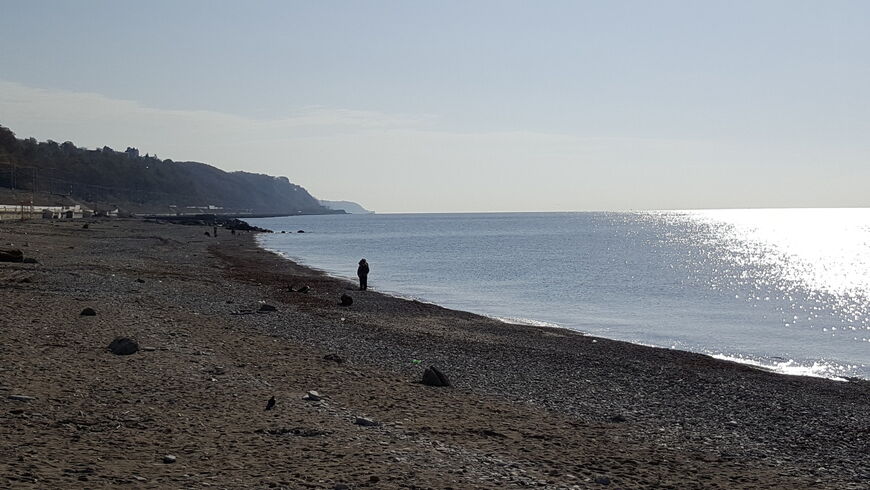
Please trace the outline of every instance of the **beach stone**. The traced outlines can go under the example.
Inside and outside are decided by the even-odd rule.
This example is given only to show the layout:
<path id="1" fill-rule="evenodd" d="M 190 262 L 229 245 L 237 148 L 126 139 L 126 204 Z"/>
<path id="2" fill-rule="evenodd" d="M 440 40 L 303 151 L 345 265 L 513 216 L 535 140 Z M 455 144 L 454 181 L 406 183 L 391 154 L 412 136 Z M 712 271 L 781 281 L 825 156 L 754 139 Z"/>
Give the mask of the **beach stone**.
<path id="1" fill-rule="evenodd" d="M 611 422 L 618 423 L 626 422 L 626 420 L 627 420 L 625 416 L 621 414 L 613 415 L 610 419 Z"/>
<path id="2" fill-rule="evenodd" d="M 334 484 L 333 490 L 349 490 L 350 488 L 349 486 L 345 484 L 340 483 L 335 485 Z"/>
<path id="3" fill-rule="evenodd" d="M 83 224 L 82 227 L 82 229 L 87 229 L 89 228 L 89 224 L 85 223 L 87 224 Z"/>
<path id="4" fill-rule="evenodd" d="M 304 400 L 313 401 L 320 401 L 322 398 L 317 391 L 308 391 L 303 397 Z"/>
<path id="5" fill-rule="evenodd" d="M 427 386 L 448 387 L 452 385 L 446 375 L 439 370 L 435 366 L 431 366 L 424 371 L 422 379 L 422 383 Z"/>
<path id="6" fill-rule="evenodd" d="M 133 339 L 125 337 L 117 337 L 109 344 L 108 348 L 114 355 L 130 355 L 135 353 L 140 349 L 137 341 Z"/>
<path id="7" fill-rule="evenodd" d="M 310 287 L 306 285 L 305 285 L 295 292 L 302 293 L 307 293 L 310 289 Z"/>
<path id="8" fill-rule="evenodd" d="M 35 399 L 35 397 L 22 395 L 9 395 L 7 398 L 11 400 L 18 401 L 30 401 Z"/>
<path id="9" fill-rule="evenodd" d="M 23 253 L 20 249 L 0 249 L 0 262 L 21 262 L 24 260 Z"/>
<path id="10" fill-rule="evenodd" d="M 267 304 L 263 303 L 259 308 L 258 311 L 262 313 L 265 312 L 273 312 L 277 311 L 277 307 Z"/>
<path id="11" fill-rule="evenodd" d="M 93 308 L 87 307 L 81 311 L 80 316 L 96 316 L 96 312 Z"/>
<path id="12" fill-rule="evenodd" d="M 328 354 L 322 358 L 325 360 L 335 362 L 335 363 L 340 364 L 344 362 L 344 359 L 338 355 L 333 353 L 334 354 Z"/>
<path id="13" fill-rule="evenodd" d="M 141 278 L 137 278 L 136 281 L 138 283 L 144 283 L 145 281 L 145 280 Z"/>
<path id="14" fill-rule="evenodd" d="M 22 263 L 35 264 L 39 263 L 36 259 L 31 257 L 27 257 L 22 260 Z"/>
<path id="15" fill-rule="evenodd" d="M 172 455 L 165 455 L 163 458 L 163 463 L 166 464 L 171 464 L 175 463 L 177 459 L 176 456 Z"/>
<path id="16" fill-rule="evenodd" d="M 595 477 L 594 481 L 599 484 L 602 485 L 610 485 L 611 481 L 608 477 L 599 475 Z"/>
<path id="17" fill-rule="evenodd" d="M 305 231 L 303 230 L 298 230 L 297 233 L 305 233 Z"/>
<path id="18" fill-rule="evenodd" d="M 355 422 L 353 422 L 357 425 L 369 427 L 372 426 L 378 426 L 381 424 L 369 418 L 363 417 L 356 417 Z"/>
<path id="19" fill-rule="evenodd" d="M 340 305 L 343 306 L 351 306 L 353 303 L 353 298 L 350 296 L 346 294 L 342 294 L 340 298 Z"/>

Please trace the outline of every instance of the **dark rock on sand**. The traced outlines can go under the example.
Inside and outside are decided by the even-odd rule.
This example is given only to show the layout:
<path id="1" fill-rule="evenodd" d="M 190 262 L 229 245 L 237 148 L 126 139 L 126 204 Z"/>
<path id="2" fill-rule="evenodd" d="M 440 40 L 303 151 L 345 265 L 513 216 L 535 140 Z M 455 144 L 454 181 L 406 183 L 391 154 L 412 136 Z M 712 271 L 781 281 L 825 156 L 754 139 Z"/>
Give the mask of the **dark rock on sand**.
<path id="1" fill-rule="evenodd" d="M 276 400 L 274 396 L 273 396 L 268 400 L 265 410 L 268 410 L 266 411 L 273 409 L 276 404 Z"/>
<path id="2" fill-rule="evenodd" d="M 344 362 L 344 359 L 338 355 L 333 353 L 334 354 L 328 354 L 322 358 L 325 360 L 335 362 L 335 363 L 340 364 Z"/>
<path id="3" fill-rule="evenodd" d="M 30 401 L 35 399 L 35 397 L 22 395 L 9 395 L 7 398 L 11 400 L 18 401 Z"/>
<path id="4" fill-rule="evenodd" d="M 322 396 L 316 391 L 311 390 L 313 391 L 308 391 L 303 397 L 304 400 L 311 401 L 318 401 L 322 400 Z"/>
<path id="5" fill-rule="evenodd" d="M 621 414 L 613 415 L 610 419 L 611 422 L 618 423 L 626 422 L 626 420 L 627 420 L 625 416 Z"/>
<path id="6" fill-rule="evenodd" d="M 602 485 L 610 485 L 611 482 L 609 478 L 605 476 L 600 476 L 600 475 L 595 477 L 594 481 L 599 484 Z"/>
<path id="7" fill-rule="evenodd" d="M 136 340 L 126 337 L 117 337 L 109 344 L 108 348 L 114 355 L 131 355 L 139 351 L 139 347 L 138 343 Z"/>
<path id="8" fill-rule="evenodd" d="M 297 233 L 305 233 L 305 231 L 303 230 L 298 230 Z"/>
<path id="9" fill-rule="evenodd" d="M 263 313 L 268 312 L 273 312 L 277 311 L 276 307 L 268 304 L 263 303 L 259 308 L 258 311 L 259 312 Z"/>
<path id="10" fill-rule="evenodd" d="M 351 306 L 353 303 L 353 298 L 347 294 L 342 294 L 340 298 L 340 305 L 343 306 Z"/>
<path id="11" fill-rule="evenodd" d="M 144 283 L 145 281 L 145 280 L 141 278 L 137 278 L 136 281 L 138 283 Z"/>
<path id="12" fill-rule="evenodd" d="M 422 384 L 429 386 L 436 386 L 441 387 L 452 386 L 446 375 L 439 370 L 435 366 L 431 366 L 424 371 L 422 379 Z"/>
<path id="13" fill-rule="evenodd" d="M 357 425 L 369 427 L 372 426 L 378 426 L 381 424 L 369 418 L 363 417 L 356 417 L 355 422 L 353 422 Z"/>
<path id="14" fill-rule="evenodd" d="M 83 224 L 82 227 L 82 229 L 87 229 L 89 228 L 89 224 L 85 223 L 87 224 Z"/>
<path id="15" fill-rule="evenodd" d="M 171 464 L 175 463 L 177 459 L 176 456 L 172 455 L 165 455 L 163 458 L 163 463 L 167 464 Z"/>
<path id="16" fill-rule="evenodd" d="M 38 262 L 35 258 L 29 257 L 22 259 L 22 263 L 35 264 L 39 263 Z"/>
<path id="17" fill-rule="evenodd" d="M 0 249 L 0 262 L 23 262 L 24 258 L 23 253 L 20 249 Z"/>
<path id="18" fill-rule="evenodd" d="M 81 311 L 80 316 L 96 316 L 96 312 L 93 308 L 87 307 Z"/>

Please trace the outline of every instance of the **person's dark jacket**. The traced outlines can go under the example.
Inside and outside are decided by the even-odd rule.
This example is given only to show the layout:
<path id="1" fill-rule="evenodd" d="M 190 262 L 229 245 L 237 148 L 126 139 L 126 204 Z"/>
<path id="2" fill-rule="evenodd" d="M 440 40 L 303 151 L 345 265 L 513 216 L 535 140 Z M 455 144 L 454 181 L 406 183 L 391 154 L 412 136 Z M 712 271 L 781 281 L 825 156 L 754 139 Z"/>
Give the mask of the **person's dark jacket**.
<path id="1" fill-rule="evenodd" d="M 358 276 L 367 276 L 369 272 L 369 266 L 367 262 L 363 260 L 364 261 L 360 261 L 359 266 L 357 272 Z"/>

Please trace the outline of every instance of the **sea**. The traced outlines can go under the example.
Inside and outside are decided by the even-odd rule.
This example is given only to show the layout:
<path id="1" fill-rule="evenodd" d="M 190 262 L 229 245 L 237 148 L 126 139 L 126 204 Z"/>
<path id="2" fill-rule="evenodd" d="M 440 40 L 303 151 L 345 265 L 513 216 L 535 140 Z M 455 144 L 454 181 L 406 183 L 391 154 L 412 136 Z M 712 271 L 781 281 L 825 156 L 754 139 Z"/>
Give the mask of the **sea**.
<path id="1" fill-rule="evenodd" d="M 753 365 L 786 374 L 823 377 L 840 380 L 850 377 L 870 379 L 870 209 L 763 209 L 629 212 L 329 215 L 250 219 L 250 223 L 276 231 L 257 236 L 262 247 L 332 275 L 355 280 L 357 262 L 363 257 L 370 263 L 369 288 L 382 292 L 482 314 L 509 322 L 565 328 L 601 337 L 699 353 Z"/>

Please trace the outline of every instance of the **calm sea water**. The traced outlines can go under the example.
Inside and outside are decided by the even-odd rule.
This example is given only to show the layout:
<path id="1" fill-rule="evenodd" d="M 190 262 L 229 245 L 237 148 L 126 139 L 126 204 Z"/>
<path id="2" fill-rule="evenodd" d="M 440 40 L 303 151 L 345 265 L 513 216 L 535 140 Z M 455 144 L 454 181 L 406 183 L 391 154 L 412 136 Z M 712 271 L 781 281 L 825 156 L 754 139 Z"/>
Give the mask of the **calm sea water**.
<path id="1" fill-rule="evenodd" d="M 370 288 L 513 321 L 570 328 L 604 337 L 685 350 L 766 366 L 784 373 L 832 377 L 853 376 L 870 378 L 870 209 L 782 209 L 599 213 L 424 214 L 303 216 L 249 220 L 280 233 L 260 236 L 261 244 L 296 261 L 342 277 L 355 278 L 356 263 L 363 257 L 371 264 Z"/>

